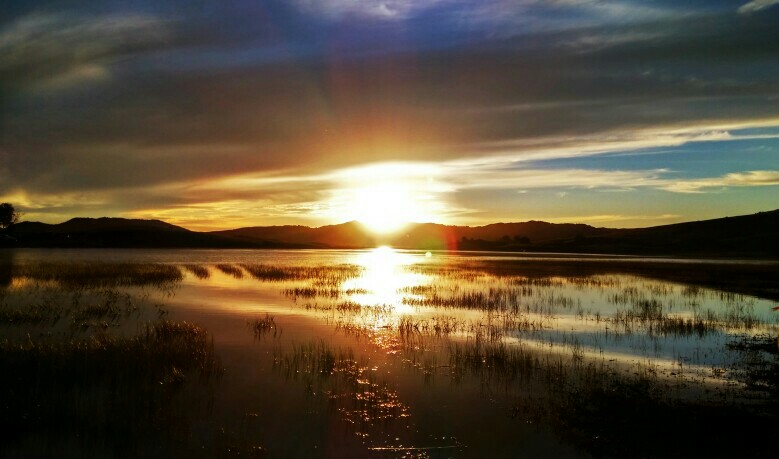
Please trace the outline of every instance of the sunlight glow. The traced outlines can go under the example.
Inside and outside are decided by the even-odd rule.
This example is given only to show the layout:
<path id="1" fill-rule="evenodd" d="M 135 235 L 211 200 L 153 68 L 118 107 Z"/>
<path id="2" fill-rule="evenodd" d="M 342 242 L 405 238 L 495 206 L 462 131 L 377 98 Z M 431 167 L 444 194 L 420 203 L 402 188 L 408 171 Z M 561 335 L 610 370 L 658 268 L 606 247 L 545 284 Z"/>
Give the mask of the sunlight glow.
<path id="1" fill-rule="evenodd" d="M 332 218 L 336 221 L 358 221 L 377 234 L 397 232 L 410 222 L 434 222 L 443 223 L 443 217 L 447 211 L 447 206 L 442 199 L 442 194 L 452 190 L 435 179 L 440 173 L 439 169 L 431 165 L 407 163 L 406 164 L 384 163 L 343 170 L 339 173 L 340 186 L 334 193 L 330 202 Z"/>
<path id="2" fill-rule="evenodd" d="M 427 276 L 409 271 L 408 266 L 425 260 L 419 256 L 396 251 L 389 247 L 383 246 L 368 252 L 361 253 L 354 259 L 354 263 L 362 266 L 366 269 L 360 277 L 346 282 L 343 287 L 344 290 L 355 289 L 363 290 L 367 293 L 353 294 L 350 299 L 364 306 L 384 305 L 391 306 L 396 314 L 410 314 L 414 312 L 413 308 L 403 303 L 403 297 L 408 295 L 403 293 L 401 289 L 412 286 L 426 284 L 429 280 Z"/>
<path id="3" fill-rule="evenodd" d="M 354 190 L 354 200 L 349 211 L 352 219 L 359 221 L 373 231 L 379 233 L 387 233 L 397 231 L 409 222 L 416 220 L 424 221 L 426 217 L 423 211 L 419 206 L 412 192 L 404 186 L 395 184 L 381 184 Z"/>

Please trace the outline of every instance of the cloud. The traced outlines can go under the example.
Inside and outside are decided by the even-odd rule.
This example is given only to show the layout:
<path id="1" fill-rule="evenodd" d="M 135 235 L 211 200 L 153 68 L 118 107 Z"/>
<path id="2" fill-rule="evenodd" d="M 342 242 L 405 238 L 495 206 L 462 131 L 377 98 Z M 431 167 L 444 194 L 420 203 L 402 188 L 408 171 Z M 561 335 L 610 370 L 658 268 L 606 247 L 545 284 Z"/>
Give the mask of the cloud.
<path id="1" fill-rule="evenodd" d="M 754 13 L 774 5 L 779 4 L 779 0 L 753 0 L 739 7 L 737 11 L 741 14 L 749 14 Z"/>
<path id="2" fill-rule="evenodd" d="M 197 69 L 177 68 L 175 56 L 214 56 L 235 48 L 248 56 L 265 49 L 249 31 L 230 39 L 220 36 L 194 47 L 180 36 L 183 27 L 150 14 L 85 16 L 77 13 L 35 13 L 10 22 L 1 32 L 10 49 L 30 48 L 30 54 L 14 64 L 15 86 L 45 81 L 49 88 L 71 87 L 79 82 L 102 82 L 99 88 L 66 98 L 36 99 L 14 91 L 1 109 L 7 150 L 28 159 L 14 159 L 17 176 L 44 175 L 42 163 L 51 164 L 52 186 L 77 181 L 87 187 L 130 180 L 127 169 L 140 186 L 156 180 L 178 180 L 187 172 L 193 179 L 209 173 L 220 176 L 239 169 L 272 170 L 300 165 L 337 168 L 356 161 L 470 158 L 508 154 L 518 156 L 567 146 L 604 144 L 627 132 L 652 132 L 662 137 L 681 126 L 752 122 L 779 117 L 779 108 L 765 99 L 777 93 L 770 68 L 763 67 L 778 51 L 775 28 L 727 23 L 642 25 L 636 29 L 634 39 L 598 48 L 585 56 L 565 45 L 578 37 L 620 37 L 624 29 L 605 28 L 538 34 L 526 41 L 490 40 L 432 50 L 423 48 L 388 54 L 351 55 L 323 37 L 322 47 L 334 46 L 329 56 L 292 56 L 280 61 L 214 60 L 203 57 Z M 188 21 L 187 34 L 219 35 L 208 23 Z M 183 166 L 162 171 L 149 158 L 154 152 L 172 163 L 174 155 Z M 224 161 L 218 160 L 225 148 L 242 148 Z M 363 2 L 338 2 L 334 9 L 352 7 Z M 0 69 L 13 60 L 0 53 Z M 738 59 L 738 65 L 715 65 L 711 63 Z M 65 168 L 79 171 L 65 176 Z"/>
<path id="3" fill-rule="evenodd" d="M 105 78 L 109 72 L 107 66 L 113 60 L 156 45 L 164 41 L 168 35 L 168 28 L 165 22 L 154 17 L 138 14 L 89 16 L 60 13 L 32 13 L 7 24 L 0 32 L 0 81 L 5 80 L 6 84 L 16 84 L 45 83 L 50 88 L 68 86 L 91 80 Z"/>
<path id="4" fill-rule="evenodd" d="M 594 224 L 617 223 L 645 221 L 649 221 L 678 220 L 683 218 L 683 215 L 671 214 L 643 215 L 604 214 L 600 215 L 579 215 L 560 217 L 537 217 L 540 219 L 552 223 L 579 223 Z"/>
<path id="5" fill-rule="evenodd" d="M 759 170 L 736 173 L 730 173 L 720 177 L 686 180 L 673 181 L 659 188 L 669 191 L 683 193 L 701 193 L 708 189 L 730 187 L 743 187 L 770 186 L 779 185 L 779 170 Z"/>
<path id="6" fill-rule="evenodd" d="M 779 170 L 760 170 L 730 173 L 717 177 L 689 179 L 683 178 L 674 178 L 675 172 L 665 169 L 637 170 L 557 169 L 503 169 L 498 166 L 486 164 L 480 167 L 463 168 L 453 167 L 446 171 L 442 180 L 452 184 L 457 190 L 480 189 L 496 190 L 503 189 L 520 190 L 543 189 L 575 189 L 628 191 L 639 189 L 654 189 L 677 193 L 701 193 L 711 189 L 733 187 L 758 187 L 779 185 Z M 558 196 L 563 197 L 568 194 L 564 191 L 559 191 Z"/>
<path id="7" fill-rule="evenodd" d="M 53 196 L 72 196 L 73 203 L 45 206 L 38 215 L 63 215 L 67 205 L 76 214 L 97 212 L 160 215 L 193 215 L 222 206 L 234 217 L 286 223 L 321 213 L 343 170 L 375 163 L 433 164 L 439 172 L 433 194 L 460 212 L 465 207 L 454 200 L 474 191 L 562 188 L 586 190 L 663 190 L 689 193 L 715 190 L 724 176 L 690 180 L 674 169 L 681 154 L 668 154 L 668 164 L 647 166 L 644 170 L 591 170 L 567 164 L 552 173 L 539 162 L 679 145 L 764 139 L 767 146 L 776 135 L 738 133 L 738 129 L 779 126 L 775 66 L 779 37 L 773 10 L 734 19 L 733 7 L 655 0 L 647 12 L 638 1 L 444 0 L 425 1 L 288 0 L 256 3 L 241 9 L 216 7 L 206 15 L 196 7 L 169 8 L 150 4 L 141 12 L 105 9 L 97 15 L 58 2 L 0 21 L 0 195 L 26 191 L 31 200 L 54 204 Z M 711 175 L 772 168 L 764 158 L 716 169 Z M 559 202 L 574 202 L 574 192 Z M 86 196 L 81 211 L 76 196 Z"/>
<path id="8" fill-rule="evenodd" d="M 660 3 L 649 5 L 645 2 L 639 2 L 619 0 L 488 0 L 468 3 L 466 7 L 458 12 L 461 20 L 474 24 L 487 25 L 492 28 L 492 36 L 510 36 L 530 32 L 573 29 L 578 28 L 652 21 L 680 14 L 680 8 Z"/>
<path id="9" fill-rule="evenodd" d="M 300 9 L 305 12 L 329 19 L 339 19 L 350 16 L 359 16 L 371 18 L 396 20 L 405 18 L 416 9 L 427 8 L 440 1 L 430 0 L 421 1 L 405 0 L 293 0 L 294 4 Z"/>

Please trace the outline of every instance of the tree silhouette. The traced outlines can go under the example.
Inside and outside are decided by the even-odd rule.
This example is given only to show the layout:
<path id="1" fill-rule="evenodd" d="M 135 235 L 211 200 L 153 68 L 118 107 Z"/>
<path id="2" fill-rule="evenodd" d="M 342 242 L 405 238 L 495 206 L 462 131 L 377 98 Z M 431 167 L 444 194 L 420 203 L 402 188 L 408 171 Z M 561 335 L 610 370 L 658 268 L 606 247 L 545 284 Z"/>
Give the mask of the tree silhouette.
<path id="1" fill-rule="evenodd" d="M 15 209 L 13 205 L 9 203 L 2 203 L 0 206 L 0 229 L 4 229 L 9 227 L 18 222 L 20 215 Z"/>

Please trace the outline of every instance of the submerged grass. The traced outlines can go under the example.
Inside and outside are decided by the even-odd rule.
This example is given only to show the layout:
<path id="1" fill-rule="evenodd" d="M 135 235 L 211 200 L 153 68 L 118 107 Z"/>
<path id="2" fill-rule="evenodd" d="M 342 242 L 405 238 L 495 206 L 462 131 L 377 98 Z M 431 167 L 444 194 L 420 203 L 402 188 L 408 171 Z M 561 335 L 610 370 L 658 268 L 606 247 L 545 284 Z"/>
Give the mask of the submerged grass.
<path id="1" fill-rule="evenodd" d="M 217 264 L 216 267 L 217 269 L 225 274 L 229 275 L 236 279 L 242 279 L 244 275 L 243 270 L 239 267 L 235 265 L 223 263 L 221 264 Z"/>
<path id="2" fill-rule="evenodd" d="M 76 289 L 123 286 L 152 286 L 162 288 L 170 288 L 183 281 L 183 276 L 179 268 L 173 265 L 154 263 L 89 263 L 75 262 L 71 263 L 39 262 L 14 267 L 14 277 L 25 278 L 40 282 L 55 282 L 68 289 Z"/>
<path id="3" fill-rule="evenodd" d="M 1 451 L 12 450 L 15 444 L 28 436 L 45 433 L 49 441 L 48 447 L 83 434 L 81 449 L 86 455 L 97 454 L 89 448 L 106 451 L 126 451 L 128 455 L 141 445 L 155 445 L 149 439 L 160 435 L 177 437 L 188 430 L 188 425 L 195 417 L 182 416 L 188 405 L 204 407 L 212 390 L 207 388 L 221 375 L 221 366 L 214 353 L 211 339 L 203 328 L 187 322 L 163 321 L 147 325 L 139 337 L 123 338 L 100 335 L 89 338 L 64 341 L 46 340 L 0 341 L 0 365 L 4 370 L 0 379 L 0 427 Z M 184 388 L 193 385 L 203 385 L 206 390 L 197 392 L 197 398 L 182 405 L 177 397 Z"/>
<path id="4" fill-rule="evenodd" d="M 470 260 L 446 264 L 425 263 L 414 265 L 410 268 L 415 272 L 462 280 L 470 280 L 486 275 L 498 277 L 510 277 L 530 279 L 548 279 L 541 282 L 555 282 L 548 280 L 553 278 L 580 279 L 586 284 L 603 276 L 620 275 L 631 275 L 643 278 L 685 284 L 694 288 L 706 287 L 730 294 L 754 295 L 779 301 L 779 287 L 775 281 L 779 276 L 779 263 L 774 262 L 758 263 L 700 262 L 692 261 L 681 263 L 663 260 L 638 260 L 627 258 L 611 258 L 603 260 L 583 258 L 500 260 Z"/>
<path id="5" fill-rule="evenodd" d="M 237 279 L 247 275 L 264 282 L 283 283 L 285 296 L 310 300 L 301 307 L 317 312 L 360 344 L 342 350 L 320 340 L 292 347 L 292 352 L 274 351 L 274 367 L 291 379 L 303 381 L 309 393 L 326 396 L 339 416 L 362 434 L 383 435 L 388 421 L 397 421 L 410 413 L 391 383 L 378 378 L 377 363 L 354 356 L 365 343 L 421 371 L 427 383 L 442 376 L 460 384 L 478 384 L 492 394 L 496 384 L 513 399 L 513 417 L 550 426 L 564 438 L 597 456 L 636 455 L 624 438 L 634 438 L 649 457 L 696 453 L 679 432 L 702 436 L 708 433 L 733 443 L 750 428 L 763 435 L 777 434 L 759 423 L 777 421 L 779 393 L 779 365 L 774 340 L 747 337 L 774 327 L 756 314 L 753 302 L 740 286 L 733 291 L 713 291 L 698 285 L 680 285 L 615 274 L 589 264 L 578 265 L 567 275 L 555 265 L 539 268 L 489 262 L 411 267 L 432 277 L 428 284 L 399 287 L 401 304 L 360 304 L 360 298 L 343 298 L 372 291 L 343 288 L 346 281 L 362 274 L 364 269 L 354 265 L 314 266 L 284 266 L 272 264 L 208 265 Z M 171 404 L 188 386 L 214 380 L 221 373 L 206 331 L 190 324 L 164 321 L 147 327 L 138 337 L 118 338 L 96 332 L 92 337 L 61 342 L 43 339 L 0 342 L 0 401 L 10 409 L 0 415 L 8 439 L 53 428 L 48 423 L 72 424 L 88 431 L 101 422 L 96 431 L 118 446 L 124 424 L 106 419 L 123 409 L 131 410 L 126 421 L 148 425 L 125 438 L 157 434 L 164 419 L 186 431 Z M 183 278 L 179 267 L 164 265 L 97 266 L 97 279 L 82 281 L 87 275 L 83 266 L 76 266 L 75 273 L 31 271 L 30 279 L 56 282 L 67 288 L 92 288 L 99 300 L 75 300 L 70 304 L 39 300 L 26 308 L 0 306 L 0 324 L 48 324 L 68 318 L 75 324 L 103 320 L 115 323 L 136 307 L 132 301 L 108 291 L 118 286 L 174 285 Z M 733 386 L 721 393 L 709 394 L 710 387 L 684 377 L 661 377 L 650 361 L 632 366 L 606 358 L 594 358 L 599 340 L 633 353 L 659 354 L 664 338 L 672 337 L 684 345 L 697 346 L 705 339 L 732 336 L 732 330 L 744 331 L 745 339 L 728 347 L 741 367 L 716 369 L 722 383 L 726 377 Z M 247 326 L 258 339 L 280 333 L 273 315 L 248 320 Z M 202 280 L 212 274 L 205 265 L 189 264 L 179 266 Z M 744 451 L 761 455 L 769 448 L 749 444 Z M 372 449 L 403 451 L 407 449 L 374 443 Z M 664 441 L 651 441 L 652 435 L 635 439 L 646 432 L 658 432 Z M 704 446 L 698 451 L 717 456 L 717 447 Z M 686 444 L 677 450 L 669 449 L 667 439 Z M 728 431 L 727 418 L 741 423 Z M 94 419 L 84 419 L 84 413 L 94 413 Z M 33 407 L 19 400 L 36 400 Z M 185 414 L 184 424 L 196 418 Z M 679 356 L 680 367 L 688 362 Z"/>
<path id="6" fill-rule="evenodd" d="M 382 448 L 392 444 L 398 445 L 401 436 L 407 435 L 409 427 L 410 407 L 401 400 L 399 395 L 388 382 L 381 380 L 377 372 L 367 364 L 366 360 L 357 358 L 351 349 L 337 349 L 322 340 L 294 345 L 290 352 L 282 352 L 277 349 L 274 354 L 274 368 L 285 375 L 288 379 L 302 382 L 311 395 L 320 394 L 326 398 L 332 412 L 338 413 L 342 420 L 353 429 L 354 434 L 364 443 L 368 452 L 375 448 Z M 401 452 L 416 449 L 406 447 L 397 450 Z"/>
<path id="7" fill-rule="evenodd" d="M 363 269 L 356 265 L 344 264 L 328 266 L 287 266 L 264 264 L 244 264 L 240 266 L 249 273 L 253 278 L 263 281 L 273 281 L 306 280 L 311 281 L 317 286 L 325 286 L 337 288 L 346 280 L 357 277 L 361 274 Z"/>
<path id="8" fill-rule="evenodd" d="M 0 324 L 16 326 L 32 325 L 41 326 L 52 326 L 63 321 L 73 329 L 85 329 L 96 323 L 118 326 L 124 318 L 140 313 L 139 305 L 143 300 L 127 292 L 114 288 L 99 288 L 91 289 L 87 292 L 81 289 L 65 292 L 60 289 L 47 287 L 36 289 L 28 293 L 28 301 L 18 301 L 12 304 L 0 303 Z"/>
<path id="9" fill-rule="evenodd" d="M 260 339 L 272 332 L 274 337 L 278 336 L 279 330 L 276 325 L 274 317 L 266 313 L 264 317 L 247 321 L 248 325 L 253 332 L 256 339 Z"/>
<path id="10" fill-rule="evenodd" d="M 60 308 L 50 302 L 43 302 L 43 301 L 24 308 L 13 307 L 9 307 L 5 305 L 0 306 L 0 323 L 11 325 L 23 325 L 56 324 L 61 318 L 63 313 Z"/>
<path id="11" fill-rule="evenodd" d="M 197 264 L 185 264 L 181 266 L 193 275 L 200 280 L 205 280 L 210 278 L 211 274 L 209 270 L 206 266 Z"/>
<path id="12" fill-rule="evenodd" d="M 509 344 L 504 340 L 491 338 L 487 330 L 463 341 L 448 339 L 444 348 L 436 347 L 439 337 L 426 338 L 414 327 L 413 340 L 407 340 L 409 325 L 404 320 L 398 332 L 401 337 L 400 357 L 422 372 L 425 379 L 447 377 L 459 384 L 472 384 L 475 380 L 493 398 L 504 393 L 512 407 L 510 416 L 517 421 L 535 423 L 550 427 L 563 438 L 597 457 L 645 457 L 745 455 L 751 457 L 772 457 L 774 450 L 772 441 L 743 442 L 743 438 L 777 439 L 775 427 L 779 421 L 779 362 L 776 339 L 772 336 L 744 338 L 730 345 L 731 349 L 746 353 L 740 360 L 746 367 L 732 378 L 747 386 L 747 393 L 739 386 L 727 386 L 716 389 L 688 380 L 668 380 L 648 364 L 636 364 L 627 371 L 616 371 L 610 361 L 585 359 L 577 355 L 575 342 L 569 355 L 553 354 L 542 348 L 529 346 L 521 342 Z M 699 442 L 703 438 L 717 438 L 718 442 Z"/>

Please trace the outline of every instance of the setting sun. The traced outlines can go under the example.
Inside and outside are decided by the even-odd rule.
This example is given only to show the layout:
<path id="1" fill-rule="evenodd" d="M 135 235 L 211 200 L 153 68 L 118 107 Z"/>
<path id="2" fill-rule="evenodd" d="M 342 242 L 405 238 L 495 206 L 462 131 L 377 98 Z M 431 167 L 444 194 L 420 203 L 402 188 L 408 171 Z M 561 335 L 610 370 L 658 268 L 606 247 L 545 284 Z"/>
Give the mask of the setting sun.
<path id="1" fill-rule="evenodd" d="M 334 195 L 331 202 L 333 219 L 343 221 L 355 220 L 361 223 L 374 233 L 390 233 L 398 231 L 411 222 L 436 222 L 441 220 L 445 205 L 441 198 L 441 193 L 445 191 L 434 179 L 437 171 L 424 165 L 375 164 L 346 170 L 339 179 L 344 185 Z"/>
<path id="2" fill-rule="evenodd" d="M 353 219 L 362 223 L 371 230 L 378 233 L 396 232 L 409 222 L 419 219 L 424 220 L 425 215 L 422 208 L 418 204 L 411 191 L 402 186 L 390 184 L 377 185 L 354 190 L 354 200 L 351 206 L 347 211 Z"/>

